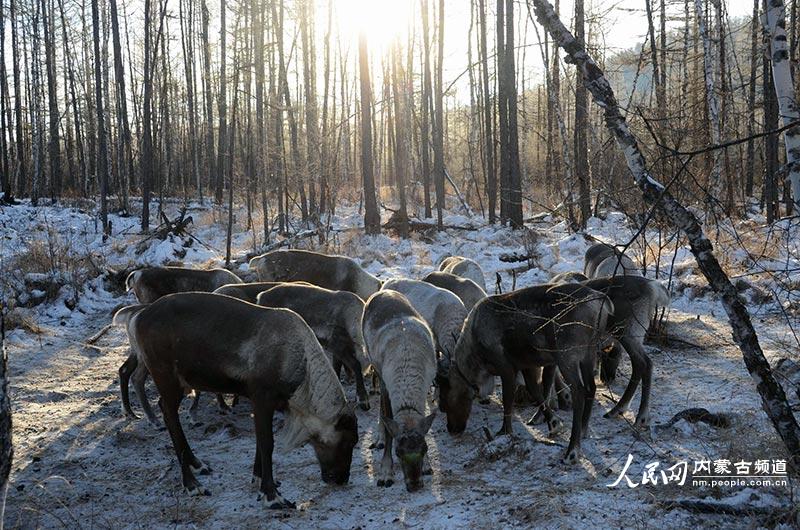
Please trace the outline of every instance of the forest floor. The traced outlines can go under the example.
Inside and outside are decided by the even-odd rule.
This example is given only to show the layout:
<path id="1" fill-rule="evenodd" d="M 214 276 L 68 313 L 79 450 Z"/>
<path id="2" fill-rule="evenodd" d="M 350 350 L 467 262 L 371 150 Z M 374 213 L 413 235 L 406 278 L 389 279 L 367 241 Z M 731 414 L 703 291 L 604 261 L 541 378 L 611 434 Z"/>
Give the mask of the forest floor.
<path id="1" fill-rule="evenodd" d="M 684 484 L 609 485 L 617 479 L 630 456 L 634 457 L 626 475 L 639 484 L 646 465 L 658 462 L 661 470 L 685 461 L 691 476 L 695 461 L 728 459 L 732 462 L 786 459 L 785 451 L 760 405 L 760 399 L 733 342 L 722 306 L 706 289 L 685 247 L 661 259 L 661 273 L 675 271 L 672 306 L 666 314 L 668 341 L 648 347 L 655 369 L 650 411 L 655 425 L 645 433 L 634 430 L 632 412 L 617 420 L 603 418 L 628 381 L 629 367 L 624 360 L 621 375 L 611 390 L 599 384 L 595 409 L 579 463 L 568 467 L 558 462 L 568 439 L 568 429 L 551 441 L 542 425 L 526 426 L 532 408 L 517 408 L 513 435 L 487 441 L 483 427 L 496 432 L 502 417 L 498 392 L 487 405 L 475 405 L 466 432 L 458 438 L 447 434 L 443 416 L 436 419 L 428 437 L 433 471 L 422 492 L 408 493 L 400 482 L 387 489 L 377 487 L 375 473 L 382 451 L 370 448 L 378 439 L 378 398 L 373 395 L 371 411 L 357 410 L 360 436 L 354 455 L 350 485 L 338 488 L 323 484 L 310 446 L 276 456 L 275 468 L 283 496 L 298 503 L 297 511 L 264 510 L 249 479 L 256 441 L 246 400 L 230 414 L 221 415 L 210 396 L 204 396 L 197 426 L 189 422 L 185 400 L 182 415 L 190 445 L 214 472 L 200 478 L 213 494 L 208 497 L 189 497 L 181 491 L 177 461 L 166 432 L 155 429 L 143 419 L 127 420 L 121 411 L 117 370 L 129 351 L 124 330 L 112 329 L 91 346 L 85 341 L 110 321 L 113 310 L 135 300 L 87 270 L 107 265 L 119 269 L 137 264 L 159 264 L 175 261 L 201 266 L 222 263 L 225 228 L 222 213 L 195 205 L 192 246 L 180 238 L 148 242 L 137 255 L 136 218 L 114 217 L 114 236 L 104 243 L 91 215 L 76 207 L 29 207 L 0 207 L 0 263 L 6 291 L 40 279 L 36 274 L 67 275 L 62 289 L 45 295 L 49 301 L 32 306 L 24 296 L 14 311 L 19 326 L 7 334 L 15 450 L 5 516 L 6 528 L 198 528 L 380 528 L 386 525 L 423 528 L 478 527 L 693 527 L 740 528 L 798 524 L 798 485 L 700 487 L 689 476 Z M 331 225 L 337 232 L 328 251 L 351 255 L 380 278 L 423 276 L 447 253 L 472 257 L 482 265 L 491 291 L 499 272 L 504 290 L 544 282 L 554 273 L 582 268 L 583 253 L 591 242 L 580 235 L 569 235 L 563 222 L 544 217 L 524 232 L 489 226 L 461 215 L 449 215 L 445 223 L 474 229 L 416 233 L 407 241 L 393 235 L 367 236 L 353 229 L 362 222 L 355 209 L 342 207 Z M 762 345 L 771 363 L 783 357 L 799 358 L 792 328 L 797 324 L 796 307 L 756 300 L 761 287 L 745 290 Z M 591 222 L 588 233 L 608 242 L 626 242 L 635 234 L 621 214 L 612 213 Z M 729 429 L 681 420 L 669 427 L 659 426 L 679 411 L 698 406 L 732 417 Z M 511 264 L 498 260 L 502 253 L 531 253 L 539 254 L 529 271 L 526 264 L 512 280 Z M 242 255 L 252 247 L 252 238 L 239 226 L 233 241 L 234 255 Z M 686 501 L 704 501 L 703 513 L 695 512 Z M 36 258 L 49 263 L 50 270 L 34 270 Z M 349 396 L 356 397 L 353 384 L 344 385 Z M 727 252 L 729 267 L 738 257 Z M 561 410 L 560 415 L 569 424 L 571 415 Z M 784 257 L 795 260 L 796 248 Z"/>

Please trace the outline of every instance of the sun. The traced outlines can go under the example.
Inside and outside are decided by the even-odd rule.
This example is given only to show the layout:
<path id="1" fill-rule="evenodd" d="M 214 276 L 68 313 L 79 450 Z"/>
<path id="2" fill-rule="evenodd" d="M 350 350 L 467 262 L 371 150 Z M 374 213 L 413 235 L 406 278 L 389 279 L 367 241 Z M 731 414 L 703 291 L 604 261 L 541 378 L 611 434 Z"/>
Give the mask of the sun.
<path id="1" fill-rule="evenodd" d="M 366 35 L 368 43 L 372 51 L 380 53 L 388 49 L 396 37 L 404 38 L 408 31 L 413 19 L 415 2 L 411 0 L 334 0 L 335 15 L 339 28 L 340 33 L 351 37 L 354 43 L 362 32 Z"/>

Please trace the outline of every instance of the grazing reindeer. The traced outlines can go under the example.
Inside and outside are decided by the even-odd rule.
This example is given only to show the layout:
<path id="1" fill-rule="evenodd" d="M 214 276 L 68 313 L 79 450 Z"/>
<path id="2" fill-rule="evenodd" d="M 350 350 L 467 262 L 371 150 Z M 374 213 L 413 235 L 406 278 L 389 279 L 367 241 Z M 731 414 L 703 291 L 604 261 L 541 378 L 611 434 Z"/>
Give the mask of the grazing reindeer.
<path id="1" fill-rule="evenodd" d="M 178 407 L 188 388 L 247 396 L 253 404 L 256 439 L 256 452 L 253 473 L 269 508 L 295 507 L 278 493 L 272 470 L 273 442 L 273 412 L 288 401 L 287 421 L 282 434 L 285 445 L 291 447 L 310 442 L 314 449 L 321 469 L 322 480 L 327 483 L 346 484 L 349 480 L 352 453 L 357 441 L 357 420 L 330 363 L 308 325 L 295 313 L 289 310 L 263 308 L 225 296 L 203 293 L 183 293 L 164 297 L 145 308 L 118 316 L 118 321 L 127 325 L 132 343 L 152 376 L 161 397 L 159 403 L 181 467 L 183 487 L 191 494 L 208 494 L 193 474 L 193 469 L 205 474 L 210 470 L 192 452 L 179 421 Z"/>
<path id="2" fill-rule="evenodd" d="M 659 282 L 635 276 L 615 276 L 590 280 L 583 283 L 588 287 L 604 294 L 611 300 L 614 306 L 614 313 L 608 319 L 606 329 L 619 341 L 601 355 L 601 380 L 607 384 L 613 383 L 623 350 L 627 353 L 631 361 L 632 371 L 631 379 L 618 403 L 604 417 L 620 416 L 627 408 L 641 380 L 642 390 L 640 405 L 635 422 L 636 426 L 647 426 L 649 422 L 649 401 L 652 378 L 652 361 L 643 349 L 643 342 L 653 316 L 658 307 L 667 307 L 670 303 L 670 294 Z"/>
<path id="3" fill-rule="evenodd" d="M 255 304 L 257 299 L 258 294 L 271 288 L 282 284 L 282 282 L 256 282 L 252 283 L 226 284 L 214 290 L 213 293 L 229 296 L 237 299 Z"/>
<path id="4" fill-rule="evenodd" d="M 468 313 L 462 302 L 454 293 L 419 280 L 398 279 L 388 281 L 384 283 L 382 290 L 392 290 L 403 294 L 412 306 L 423 318 L 433 333 L 437 350 L 443 353 L 444 362 L 448 364 Z"/>
<path id="5" fill-rule="evenodd" d="M 154 302 L 161 297 L 172 293 L 195 291 L 210 292 L 226 284 L 243 284 L 236 275 L 225 269 L 202 270 L 178 267 L 149 267 L 131 272 L 126 279 L 127 291 L 133 291 L 140 303 L 147 304 Z M 121 397 L 125 414 L 133 419 L 137 417 L 130 406 L 129 383 L 132 377 L 135 392 L 150 423 L 158 427 L 159 423 L 145 394 L 145 385 L 148 374 L 146 368 L 138 362 L 135 352 L 132 352 L 119 369 Z M 217 402 L 222 411 L 230 410 L 222 395 L 217 395 Z M 199 394 L 195 394 L 195 398 L 191 408 L 192 416 L 196 413 L 199 403 Z"/>
<path id="6" fill-rule="evenodd" d="M 381 288 L 381 281 L 361 268 L 353 259 L 343 256 L 334 256 L 300 250 L 278 250 L 253 258 L 249 263 L 250 269 L 256 271 L 261 281 L 282 282 L 304 281 L 327 289 L 353 292 L 364 300 Z"/>
<path id="7" fill-rule="evenodd" d="M 481 300 L 486 297 L 486 293 L 480 286 L 470 279 L 461 277 L 451 273 L 435 271 L 425 276 L 422 281 L 426 282 L 441 288 L 449 290 L 458 296 L 464 305 L 468 312 Z"/>
<path id="8" fill-rule="evenodd" d="M 425 437 L 436 414 L 424 415 L 427 393 L 436 373 L 436 360 L 432 333 L 422 318 L 402 294 L 390 290 L 377 293 L 366 302 L 363 320 L 363 333 L 371 362 L 378 372 L 381 380 L 381 421 L 384 431 L 385 445 L 377 486 L 388 487 L 393 484 L 392 442 L 397 439 L 397 456 L 402 468 L 407 490 L 411 492 L 422 488 L 423 463 L 427 452 Z"/>
<path id="9" fill-rule="evenodd" d="M 221 268 L 205 270 L 177 267 L 149 267 L 131 272 L 126 280 L 127 291 L 133 291 L 139 303 L 151 303 L 168 294 L 194 291 L 211 292 L 220 287 L 227 284 L 241 284 L 242 280 L 230 271 Z"/>
<path id="10" fill-rule="evenodd" d="M 442 260 L 439 266 L 439 271 L 450 273 L 461 277 L 470 279 L 476 283 L 486 293 L 486 287 L 484 274 L 482 269 L 478 263 L 468 258 L 460 256 L 451 256 Z"/>
<path id="11" fill-rule="evenodd" d="M 623 275 L 642 276 L 631 259 L 613 246 L 605 243 L 597 243 L 589 247 L 585 253 L 584 274 L 587 278 L 595 278 L 619 275 Z"/>
<path id="12" fill-rule="evenodd" d="M 579 283 L 590 280 L 587 276 L 582 273 L 574 271 L 569 271 L 560 273 L 552 277 L 549 283 L 554 284 Z"/>
<path id="13" fill-rule="evenodd" d="M 369 399 L 364 383 L 361 359 L 367 360 L 361 326 L 364 303 L 357 295 L 346 291 L 333 291 L 304 283 L 284 283 L 258 294 L 257 299 L 258 306 L 290 309 L 299 314 L 311 328 L 324 350 L 328 352 L 333 360 L 334 369 L 337 373 L 343 363 L 354 375 L 359 405 L 364 410 L 369 410 Z"/>
<path id="14" fill-rule="evenodd" d="M 495 375 L 501 376 L 504 414 L 502 427 L 498 434 L 512 434 L 511 418 L 514 402 L 517 371 L 522 372 L 527 387 L 536 405 L 541 407 L 551 434 L 561 425 L 546 402 L 542 390 L 551 388 L 556 365 L 570 386 L 573 404 L 573 420 L 570 441 L 563 462 L 572 463 L 578 459 L 582 435 L 586 433 L 595 394 L 594 371 L 597 347 L 606 344 L 605 327 L 613 306 L 603 294 L 577 284 L 533 286 L 502 295 L 491 296 L 478 304 L 470 314 L 455 350 L 455 357 L 445 379 L 440 374 L 440 381 L 448 382 L 439 389 L 447 417 L 447 429 L 453 435 L 464 431 L 470 414 L 473 398 L 479 391 L 480 383 Z M 544 367 L 542 387 L 536 384 L 534 367 Z"/>

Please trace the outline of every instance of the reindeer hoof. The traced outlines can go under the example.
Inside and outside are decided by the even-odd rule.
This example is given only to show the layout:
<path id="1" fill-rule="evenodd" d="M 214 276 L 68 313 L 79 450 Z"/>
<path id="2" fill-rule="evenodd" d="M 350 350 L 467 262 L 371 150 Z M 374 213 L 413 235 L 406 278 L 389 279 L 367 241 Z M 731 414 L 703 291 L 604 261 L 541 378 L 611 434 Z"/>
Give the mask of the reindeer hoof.
<path id="1" fill-rule="evenodd" d="M 648 414 L 638 416 L 636 419 L 634 425 L 634 427 L 638 428 L 645 429 L 649 428 L 650 424 L 650 419 Z"/>
<path id="2" fill-rule="evenodd" d="M 393 479 L 380 479 L 376 482 L 378 487 L 383 487 L 387 488 L 393 485 L 394 482 Z"/>
<path id="3" fill-rule="evenodd" d="M 618 409 L 616 406 L 602 416 L 605 418 L 615 418 L 620 417 L 624 414 L 625 410 L 623 409 Z"/>
<path id="4" fill-rule="evenodd" d="M 203 475 L 210 475 L 212 471 L 212 469 L 206 464 L 200 461 L 198 461 L 200 465 L 196 466 L 192 464 L 192 468 L 195 469 L 198 474 Z"/>
<path id="5" fill-rule="evenodd" d="M 510 428 L 503 427 L 495 433 L 495 438 L 505 435 L 513 436 L 513 430 Z"/>
<path id="6" fill-rule="evenodd" d="M 563 427 L 563 422 L 559 419 L 554 417 L 547 423 L 549 432 L 548 433 L 549 436 L 552 437 L 559 433 Z"/>
<path id="7" fill-rule="evenodd" d="M 370 405 L 368 400 L 361 400 L 358 405 L 361 410 L 366 411 L 370 410 Z"/>
<path id="8" fill-rule="evenodd" d="M 478 399 L 478 403 L 482 405 L 487 405 L 491 403 L 491 399 L 488 397 L 484 397 L 486 398 L 480 398 Z"/>
<path id="9" fill-rule="evenodd" d="M 263 503 L 266 508 L 271 509 L 296 509 L 296 505 L 292 502 L 285 499 L 280 495 L 276 495 L 276 496 L 273 500 L 269 500 L 263 495 L 259 496 L 259 498 Z"/>
<path id="10" fill-rule="evenodd" d="M 565 456 L 561 459 L 561 463 L 565 465 L 575 465 L 578 461 L 578 451 L 573 449 L 573 450 L 567 452 Z"/>
<path id="11" fill-rule="evenodd" d="M 196 485 L 189 487 L 185 487 L 186 493 L 190 496 L 210 496 L 211 494 L 210 490 L 209 490 L 198 483 Z"/>
<path id="12" fill-rule="evenodd" d="M 369 447 L 369 449 L 374 450 L 379 450 L 384 449 L 384 442 L 373 442 Z"/>

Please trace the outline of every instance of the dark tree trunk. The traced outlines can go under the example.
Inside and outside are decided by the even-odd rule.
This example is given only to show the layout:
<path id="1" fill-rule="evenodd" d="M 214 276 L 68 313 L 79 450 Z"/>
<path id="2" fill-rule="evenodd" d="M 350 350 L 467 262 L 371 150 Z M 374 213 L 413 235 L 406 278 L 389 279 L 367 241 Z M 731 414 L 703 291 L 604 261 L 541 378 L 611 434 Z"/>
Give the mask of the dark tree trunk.
<path id="1" fill-rule="evenodd" d="M 443 210 L 446 205 L 444 184 L 445 176 L 444 153 L 444 131 L 443 70 L 444 28 L 444 0 L 439 0 L 438 15 L 438 49 L 434 90 L 435 98 L 435 112 L 433 124 L 434 179 L 437 208 L 437 230 L 443 230 Z"/>
<path id="2" fill-rule="evenodd" d="M 494 123 L 492 109 L 492 103 L 489 80 L 489 63 L 488 58 L 486 9 L 485 0 L 479 0 L 480 50 L 481 71 L 483 91 L 483 113 L 485 144 L 485 166 L 484 170 L 488 209 L 488 219 L 490 223 L 496 223 L 497 181 L 497 177 L 495 161 L 494 128 Z"/>
<path id="3" fill-rule="evenodd" d="M 220 5 L 220 65 L 218 102 L 219 124 L 219 141 L 217 157 L 217 171 L 215 185 L 215 200 L 217 204 L 221 204 L 223 197 L 223 187 L 225 168 L 225 156 L 231 156 L 226 153 L 227 131 L 227 94 L 226 87 L 227 83 L 226 74 L 226 43 L 227 39 L 226 18 L 226 0 L 221 0 Z"/>
<path id="4" fill-rule="evenodd" d="M 359 36 L 359 57 L 361 117 L 361 158 L 365 215 L 365 233 L 370 234 L 380 234 L 380 215 L 378 211 L 375 190 L 372 137 L 372 94 L 368 52 L 366 36 L 362 32 Z"/>
<path id="5" fill-rule="evenodd" d="M 55 67 L 55 47 L 54 24 L 52 24 L 52 12 L 48 18 L 47 0 L 41 0 L 42 21 L 45 49 L 45 60 L 48 91 L 49 134 L 48 149 L 48 155 L 50 168 L 50 196 L 54 202 L 60 196 L 62 184 L 61 160 L 59 127 L 60 115 L 58 105 L 57 85 Z"/>
<path id="6" fill-rule="evenodd" d="M 432 90 L 430 55 L 430 43 L 429 10 L 428 0 L 421 0 L 421 4 L 423 31 L 423 74 L 422 109 L 420 143 L 422 163 L 423 189 L 425 217 L 429 219 L 432 215 L 430 185 L 431 176 L 429 139 L 430 135 L 430 125 Z"/>
<path id="7" fill-rule="evenodd" d="M 201 11 L 203 54 L 203 80 L 205 104 L 206 135 L 205 144 L 205 155 L 207 175 L 207 185 L 212 186 L 216 176 L 215 161 L 216 163 L 213 117 L 213 102 L 211 82 L 211 56 L 209 40 L 209 12 L 207 7 L 206 0 L 202 0 Z"/>
<path id="8" fill-rule="evenodd" d="M 4 313 L 0 312 L 0 514 L 4 513 L 2 504 L 5 500 L 6 483 L 10 474 L 13 458 L 12 427 L 11 407 L 8 392 L 7 355 L 5 345 L 5 317 Z"/>
<path id="9" fill-rule="evenodd" d="M 759 0 L 754 0 L 753 12 L 751 22 L 751 43 L 750 72 L 748 102 L 748 137 L 745 161 L 746 166 L 745 173 L 745 188 L 744 192 L 746 197 L 751 197 L 753 193 L 755 166 L 754 168 L 755 148 L 755 144 L 753 136 L 755 132 L 756 81 L 757 75 L 758 41 L 758 24 Z"/>
<path id="10" fill-rule="evenodd" d="M 10 0 L 10 12 L 12 39 L 12 56 L 15 100 L 16 151 L 17 164 L 16 171 L 17 195 L 21 197 L 25 195 L 27 180 L 25 145 L 23 127 L 24 120 L 22 109 L 22 97 L 20 67 L 20 44 L 18 36 L 18 27 L 16 5 L 16 0 Z"/>
<path id="11" fill-rule="evenodd" d="M 130 126 L 128 117 L 127 98 L 125 87 L 125 78 L 120 36 L 117 7 L 117 0 L 110 0 L 110 13 L 113 44 L 115 77 L 117 85 L 117 109 L 118 133 L 121 137 L 118 158 L 118 170 L 122 175 L 120 179 L 123 211 L 127 211 L 129 207 L 128 202 L 128 194 L 130 186 L 130 180 L 134 173 Z"/>
<path id="12" fill-rule="evenodd" d="M 143 111 L 142 115 L 143 127 L 143 133 L 141 163 L 141 171 L 142 209 L 141 228 L 143 233 L 149 232 L 151 186 L 153 179 L 154 166 L 152 122 L 153 66 L 154 57 L 152 51 L 153 47 L 152 34 L 151 0 L 145 0 L 144 9 L 144 50 Z"/>
<path id="13" fill-rule="evenodd" d="M 574 153 L 576 178 L 579 186 L 580 228 L 586 228 L 588 220 L 591 214 L 590 181 L 587 138 L 588 130 L 588 102 L 586 88 L 582 79 L 576 80 L 575 97 Z M 575 38 L 581 47 L 585 47 L 584 24 L 584 0 L 575 0 Z"/>
<path id="14" fill-rule="evenodd" d="M 102 60 L 100 52 L 100 26 L 98 4 L 98 0 L 92 0 L 93 39 L 94 45 L 94 69 L 95 91 L 95 102 L 97 121 L 97 145 L 98 145 L 96 166 L 98 174 L 101 204 L 100 214 L 104 233 L 109 236 L 111 228 L 108 221 L 107 208 L 108 174 L 107 138 L 105 128 L 105 117 L 103 103 L 103 96 L 104 92 L 102 70 Z"/>
<path id="15" fill-rule="evenodd" d="M 519 150 L 517 96 L 515 73 L 515 63 L 514 56 L 515 52 L 513 0 L 506 0 L 506 35 L 505 42 L 506 58 L 505 62 L 506 70 L 504 74 L 505 79 L 508 114 L 508 183 L 509 189 L 508 198 L 509 202 L 507 211 L 510 223 L 513 228 L 520 228 L 523 224 L 520 157 Z"/>

